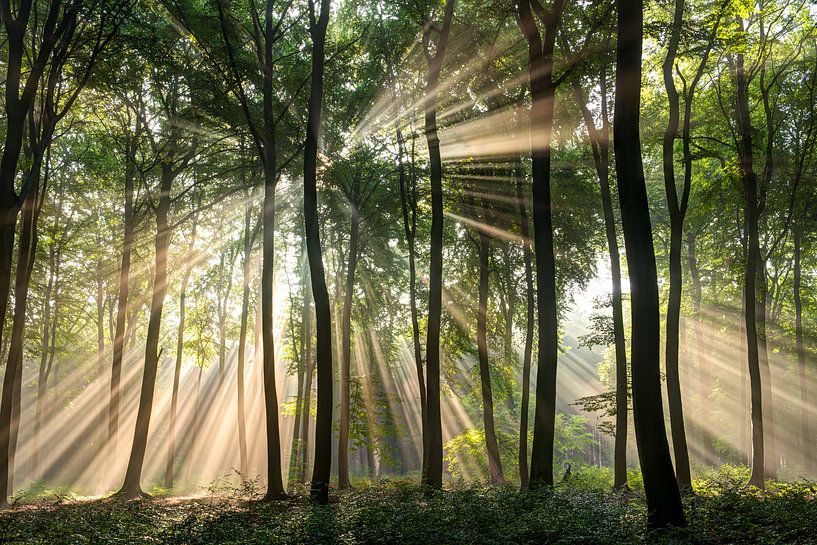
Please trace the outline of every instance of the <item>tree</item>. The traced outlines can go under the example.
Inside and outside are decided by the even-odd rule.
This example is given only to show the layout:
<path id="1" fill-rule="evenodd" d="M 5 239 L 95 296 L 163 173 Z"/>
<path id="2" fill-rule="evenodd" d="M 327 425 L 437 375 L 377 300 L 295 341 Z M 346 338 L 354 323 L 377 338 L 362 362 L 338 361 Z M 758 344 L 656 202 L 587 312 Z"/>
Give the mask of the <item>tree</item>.
<path id="1" fill-rule="evenodd" d="M 422 483 L 430 489 L 439 489 L 442 485 L 442 434 L 440 404 L 440 329 L 442 297 L 442 276 L 443 212 L 442 167 L 440 152 L 440 144 L 437 127 L 437 99 L 439 91 L 439 80 L 450 32 L 456 0 L 446 0 L 442 24 L 437 28 L 429 18 L 423 30 L 423 45 L 427 66 L 424 106 L 425 129 L 429 155 L 432 215 L 429 284 L 428 319 L 426 349 L 426 421 L 423 425 L 427 427 L 426 433 L 428 454 L 423 455 L 426 465 L 423 469 Z M 431 42 L 434 32 L 438 35 L 431 50 Z"/>
<path id="2" fill-rule="evenodd" d="M 311 498 L 320 503 L 327 503 L 331 462 L 332 392 L 332 359 L 330 307 L 323 266 L 317 204 L 317 161 L 318 141 L 321 123 L 326 32 L 330 14 L 330 0 L 321 0 L 318 14 L 312 1 L 309 6 L 309 30 L 312 40 L 312 65 L 306 140 L 304 147 L 304 217 L 312 293 L 316 311 L 317 412 L 315 438 L 315 454 L 311 485 Z"/>
<path id="3" fill-rule="evenodd" d="M 538 328 L 537 372 L 533 451 L 531 461 L 530 486 L 553 486 L 553 449 L 556 409 L 556 384 L 558 349 L 558 311 L 556 297 L 556 272 L 553 245 L 553 230 L 551 208 L 550 168 L 551 162 L 551 140 L 557 82 L 553 77 L 553 56 L 564 2 L 555 2 L 548 10 L 536 0 L 523 0 L 518 4 L 519 24 L 528 43 L 528 70 L 531 99 L 530 119 L 533 202 L 533 224 L 536 267 L 537 324 Z M 534 13 L 544 27 L 544 35 L 540 34 Z"/>
<path id="4" fill-rule="evenodd" d="M 633 405 L 636 438 L 647 500 L 648 526 L 654 528 L 686 525 L 679 490 L 674 473 L 666 437 L 661 396 L 659 347 L 660 341 L 657 275 L 641 153 L 639 127 L 641 84 L 641 58 L 643 27 L 642 4 L 640 0 L 617 0 L 616 94 L 614 112 L 614 145 L 621 214 L 630 281 L 632 314 L 632 352 L 631 356 Z"/>

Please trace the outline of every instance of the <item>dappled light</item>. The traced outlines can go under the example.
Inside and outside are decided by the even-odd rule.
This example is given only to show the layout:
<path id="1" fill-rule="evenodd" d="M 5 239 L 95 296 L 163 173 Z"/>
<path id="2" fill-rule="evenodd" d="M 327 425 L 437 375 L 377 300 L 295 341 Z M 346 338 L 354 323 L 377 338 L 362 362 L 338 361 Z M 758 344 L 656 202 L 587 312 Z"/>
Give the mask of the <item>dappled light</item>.
<path id="1" fill-rule="evenodd" d="M 1 147 L 0 170 L 0 542 L 17 543 L 671 543 L 811 543 L 817 541 L 814 487 L 817 474 L 817 34 L 814 7 L 801 0 L 730 1 L 441 1 L 105 0 L 0 0 Z"/>

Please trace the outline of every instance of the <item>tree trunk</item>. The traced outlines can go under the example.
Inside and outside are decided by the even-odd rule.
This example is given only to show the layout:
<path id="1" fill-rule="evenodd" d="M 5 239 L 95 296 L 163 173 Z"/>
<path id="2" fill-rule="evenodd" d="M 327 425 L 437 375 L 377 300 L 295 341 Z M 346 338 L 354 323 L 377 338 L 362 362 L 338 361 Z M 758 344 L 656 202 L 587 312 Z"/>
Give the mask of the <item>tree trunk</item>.
<path id="1" fill-rule="evenodd" d="M 242 274 L 242 300 L 237 361 L 237 417 L 240 461 L 239 470 L 243 478 L 248 476 L 248 462 L 246 416 L 245 411 L 245 369 L 250 287 L 250 262 L 252 249 L 251 228 L 251 209 L 248 203 L 245 210 Z"/>
<path id="2" fill-rule="evenodd" d="M 556 89 L 553 77 L 553 54 L 563 4 L 557 4 L 543 17 L 544 37 L 540 36 L 529 0 L 519 3 L 519 23 L 528 43 L 528 66 L 531 101 L 530 117 L 534 244 L 536 265 L 536 282 L 538 339 L 536 396 L 533 445 L 531 461 L 530 486 L 553 486 L 553 455 L 556 409 L 556 385 L 558 350 L 558 310 L 557 306 L 550 181 L 551 171 L 551 143 Z"/>
<path id="3" fill-rule="evenodd" d="M 519 464 L 520 472 L 521 490 L 526 490 L 529 484 L 528 463 L 528 423 L 530 388 L 530 378 L 535 306 L 535 297 L 533 281 L 531 246 L 531 240 L 524 194 L 524 174 L 522 170 L 521 158 L 517 158 L 516 171 L 516 195 L 519 209 L 520 227 L 522 239 L 525 281 L 526 285 L 526 324 L 523 354 L 522 389 L 520 416 Z"/>
<path id="4" fill-rule="evenodd" d="M 700 439 L 703 452 L 704 463 L 713 465 L 717 460 L 717 455 L 704 423 L 712 417 L 712 405 L 710 397 L 711 389 L 711 374 L 707 348 L 705 347 L 701 308 L 702 298 L 702 285 L 697 260 L 696 237 L 690 233 L 687 237 L 687 259 L 692 287 L 692 307 L 694 319 L 693 324 L 695 351 L 697 357 L 699 384 L 699 408 L 701 432 Z"/>
<path id="5" fill-rule="evenodd" d="M 97 259 L 96 282 L 97 286 L 96 295 L 97 356 L 97 373 L 96 377 L 101 383 L 105 373 L 106 345 L 105 338 L 105 276 L 102 264 L 101 259 Z M 98 440 L 94 447 L 95 452 L 104 452 L 107 438 L 106 419 L 105 411 L 99 411 L 97 418 L 97 434 Z"/>
<path id="6" fill-rule="evenodd" d="M 37 202 L 39 175 L 35 174 L 34 186 L 23 204 L 18 258 L 15 277 L 14 308 L 8 357 L 0 402 L 0 507 L 6 507 L 8 503 L 8 496 L 12 494 L 19 423 L 26 313 L 29 286 L 34 263 L 37 240 L 36 224 L 38 203 Z"/>
<path id="7" fill-rule="evenodd" d="M 631 289 L 632 323 L 632 385 L 635 432 L 647 501 L 648 527 L 685 526 L 685 521 L 678 484 L 675 477 L 666 434 L 661 393 L 660 364 L 660 325 L 657 274 L 645 180 L 643 170 L 639 129 L 643 16 L 641 0 L 617 0 L 616 92 L 614 114 L 614 140 L 619 198 Z"/>
<path id="8" fill-rule="evenodd" d="M 504 479 L 495 428 L 493 402 L 487 339 L 487 310 L 489 283 L 490 238 L 480 229 L 479 236 L 479 262 L 480 270 L 478 294 L 477 325 L 477 338 L 483 414 L 483 421 L 490 479 L 492 483 L 505 483 Z M 487 207 L 483 201 L 483 211 Z"/>
<path id="9" fill-rule="evenodd" d="M 48 278 L 43 299 L 43 324 L 40 360 L 38 372 L 37 392 L 33 440 L 32 469 L 32 477 L 36 480 L 40 478 L 40 436 L 45 407 L 48 382 L 52 367 L 56 338 L 56 330 L 58 319 L 59 276 L 63 238 L 58 241 L 52 241 L 49 247 Z M 61 190 L 54 222 L 55 230 L 63 225 L 62 210 L 63 202 Z M 53 297 L 54 303 L 52 307 L 51 301 Z"/>
<path id="10" fill-rule="evenodd" d="M 342 340 L 342 357 L 340 373 L 340 422 L 338 438 L 338 489 L 345 489 L 351 488 L 349 477 L 349 462 L 348 458 L 350 422 L 350 384 L 351 350 L 351 316 L 356 264 L 357 266 L 360 219 L 358 196 L 357 180 L 354 181 L 350 201 L 351 226 L 348 255 L 341 330 Z"/>
<path id="11" fill-rule="evenodd" d="M 424 107 L 425 113 L 425 129 L 429 155 L 432 217 L 430 244 L 429 293 L 426 351 L 427 365 L 426 401 L 427 431 L 428 454 L 423 455 L 427 465 L 421 483 L 429 489 L 440 489 L 442 485 L 442 467 L 443 457 L 440 388 L 440 334 L 442 303 L 443 194 L 442 185 L 442 166 L 440 152 L 440 143 L 437 130 L 437 104 L 440 74 L 446 50 L 456 0 L 446 0 L 443 20 L 433 54 L 428 51 L 429 28 L 424 33 L 428 65 Z"/>
<path id="12" fill-rule="evenodd" d="M 263 215 L 261 296 L 263 378 L 266 422 L 268 487 L 266 497 L 271 500 L 286 496 L 282 479 L 278 400 L 276 386 L 273 319 L 274 281 L 274 245 L 276 180 L 274 172 L 270 172 L 265 164 L 264 208 Z"/>
<path id="13" fill-rule="evenodd" d="M 169 489 L 173 487 L 176 444 L 176 425 L 180 377 L 183 358 L 186 303 L 186 294 L 193 263 L 193 255 L 196 239 L 198 214 L 196 212 L 192 219 L 191 237 L 188 248 L 185 268 L 180 288 L 179 303 L 179 321 L 177 333 L 177 341 L 169 420 L 168 450 L 164 482 L 164 487 Z"/>
<path id="14" fill-rule="evenodd" d="M 144 369 L 134 436 L 124 482 L 119 494 L 126 498 L 133 498 L 144 496 L 140 483 L 141 474 L 145 456 L 159 359 L 159 342 L 161 321 L 167 286 L 167 253 L 169 245 L 170 231 L 168 223 L 168 217 L 171 201 L 170 192 L 174 176 L 172 163 L 162 163 L 161 184 L 158 205 L 155 212 L 156 232 L 154 241 L 155 251 L 155 265 L 149 318 L 146 341 Z"/>
<path id="15" fill-rule="evenodd" d="M 682 272 L 681 255 L 684 217 L 686 210 L 686 198 L 690 181 L 684 178 L 684 194 L 680 203 L 677 192 L 674 167 L 674 142 L 678 135 L 680 112 L 679 97 L 673 78 L 673 74 L 683 19 L 684 0 L 676 0 L 668 50 L 663 65 L 663 78 L 669 102 L 669 120 L 663 137 L 662 156 L 664 181 L 670 221 L 669 278 L 669 292 L 667 305 L 665 358 L 667 382 L 668 405 L 670 416 L 672 442 L 675 458 L 675 470 L 679 486 L 686 490 L 691 489 L 691 477 L 683 411 L 679 373 L 679 331 L 682 285 Z"/>
<path id="16" fill-rule="evenodd" d="M 304 214 L 311 285 L 316 310 L 317 372 L 317 412 L 315 438 L 315 453 L 311 487 L 311 498 L 321 503 L 328 503 L 328 495 L 331 465 L 333 389 L 331 314 L 322 258 L 317 197 L 317 158 L 324 84 L 325 39 L 330 11 L 330 0 L 321 0 L 319 17 L 315 18 L 312 12 L 314 23 L 311 27 L 312 49 L 311 86 L 308 108 L 307 132 L 304 149 Z"/>
<path id="17" fill-rule="evenodd" d="M 118 442 L 121 374 L 125 343 L 126 323 L 128 316 L 129 278 L 131 255 L 134 241 L 135 221 L 133 208 L 134 184 L 136 172 L 135 161 L 136 150 L 138 143 L 135 136 L 130 136 L 126 145 L 128 151 L 125 160 L 125 188 L 122 253 L 119 275 L 116 321 L 113 348 L 110 389 L 108 413 L 108 444 L 107 455 L 109 472 L 115 466 L 117 458 Z M 141 134 L 141 124 L 137 115 L 137 122 L 136 135 Z"/>
<path id="18" fill-rule="evenodd" d="M 764 420 L 765 466 L 765 479 L 777 480 L 778 455 L 777 457 L 774 411 L 774 401 L 772 389 L 770 361 L 768 350 L 767 328 L 766 324 L 768 320 L 769 302 L 768 278 L 766 272 L 766 261 L 763 257 L 763 253 L 759 251 L 756 286 L 757 290 L 757 302 L 758 306 L 756 312 L 758 347 L 758 358 L 761 376 L 761 384 L 764 409 L 763 416 Z M 760 220 L 760 213 L 758 213 L 758 223 Z"/>
<path id="19" fill-rule="evenodd" d="M 614 337 L 616 384 L 615 405 L 614 481 L 613 490 L 627 489 L 627 447 L 628 425 L 628 381 L 621 278 L 620 254 L 609 176 L 609 122 L 607 100 L 608 95 L 606 70 L 602 69 L 600 74 L 601 120 L 601 130 L 596 129 L 595 123 L 579 83 L 573 82 L 574 90 L 590 140 L 599 184 L 605 228 L 605 233 L 611 272 L 611 293 Z"/>
<path id="20" fill-rule="evenodd" d="M 427 435 L 427 401 L 426 382 L 424 376 L 417 304 L 416 285 L 416 252 L 415 248 L 417 211 L 416 175 L 412 156 L 412 177 L 407 176 L 403 159 L 405 147 L 402 133 L 398 125 L 397 129 L 398 155 L 398 170 L 400 186 L 401 205 L 404 228 L 408 250 L 409 280 L 409 300 L 412 329 L 412 339 L 414 356 L 420 399 L 422 446 L 422 475 L 427 475 L 428 440 Z"/>
<path id="21" fill-rule="evenodd" d="M 793 228 L 794 261 L 793 282 L 793 294 L 795 309 L 795 327 L 796 349 L 798 364 L 799 394 L 799 441 L 803 470 L 810 475 L 814 473 L 814 465 L 815 451 L 809 419 L 809 398 L 803 320 L 803 308 L 801 296 L 801 279 L 802 273 L 801 252 L 802 231 L 798 221 Z"/>
<path id="22" fill-rule="evenodd" d="M 305 374 L 303 392 L 304 397 L 301 408 L 302 416 L 302 421 L 301 425 L 303 438 L 301 453 L 300 482 L 306 482 L 307 478 L 308 448 L 310 426 L 312 391 L 312 385 L 314 370 L 312 355 L 312 320 L 310 274 L 308 267 L 304 267 L 302 279 L 304 290 L 304 297 L 302 313 L 302 347 L 302 356 Z"/>
<path id="23" fill-rule="evenodd" d="M 748 94 L 748 83 L 745 72 L 743 54 L 739 52 L 736 56 L 735 84 L 736 88 L 736 113 L 739 132 L 738 151 L 743 189 L 744 205 L 744 218 L 746 233 L 746 264 L 744 278 L 744 313 L 750 386 L 752 431 L 752 471 L 749 484 L 763 488 L 765 477 L 764 427 L 761 378 L 758 348 L 758 327 L 757 316 L 764 312 L 764 304 L 758 297 L 757 282 L 760 257 L 758 222 L 757 176 L 753 168 L 752 145 L 752 128 L 750 118 Z M 739 31 L 744 34 L 743 21 L 738 19 Z"/>

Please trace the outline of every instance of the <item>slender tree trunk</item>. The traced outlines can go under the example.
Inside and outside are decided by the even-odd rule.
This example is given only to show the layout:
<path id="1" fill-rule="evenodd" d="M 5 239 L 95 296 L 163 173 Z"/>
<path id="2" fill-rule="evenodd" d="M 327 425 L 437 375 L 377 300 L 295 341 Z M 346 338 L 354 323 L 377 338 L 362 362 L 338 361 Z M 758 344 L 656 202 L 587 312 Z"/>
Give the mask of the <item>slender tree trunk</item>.
<path id="1" fill-rule="evenodd" d="M 619 198 L 631 289 L 632 323 L 632 384 L 635 431 L 647 502 L 648 527 L 685 526 L 685 521 L 678 484 L 675 477 L 667 440 L 661 395 L 660 364 L 660 327 L 657 276 L 648 203 L 642 162 L 639 128 L 643 16 L 641 0 L 617 0 L 616 92 L 614 114 L 614 140 Z"/>
<path id="2" fill-rule="evenodd" d="M 400 185 L 401 205 L 405 235 L 408 248 L 409 282 L 409 300 L 412 329 L 412 337 L 414 357 L 416 369 L 420 400 L 422 443 L 422 476 L 427 474 L 428 439 L 427 434 L 427 401 L 426 382 L 424 376 L 417 304 L 416 285 L 416 252 L 415 247 L 417 210 L 416 177 L 412 160 L 412 174 L 410 178 L 405 171 L 403 157 L 405 146 L 402 134 L 398 124 L 397 130 L 398 152 L 398 169 Z"/>
<path id="3" fill-rule="evenodd" d="M 22 216 L 14 294 L 15 302 L 7 364 L 0 402 L 0 495 L 0 507 L 7 505 L 7 496 L 13 492 L 13 485 L 21 409 L 21 398 L 26 317 L 31 276 L 35 262 L 38 239 L 38 222 L 49 179 L 48 158 L 55 122 L 46 110 L 36 125 L 33 112 L 30 121 L 30 146 L 26 150 L 26 156 L 32 163 L 31 170 L 24 173 L 24 179 L 32 183 L 22 205 Z M 42 177 L 42 158 L 44 154 L 46 158 L 45 173 Z"/>
<path id="4" fill-rule="evenodd" d="M 245 209 L 242 274 L 242 300 L 237 361 L 237 399 L 239 451 L 240 460 L 239 471 L 243 477 L 248 477 L 248 463 L 247 438 L 245 404 L 245 379 L 246 351 L 249 305 L 250 289 L 250 264 L 252 248 L 251 229 L 252 213 L 248 203 Z"/>
<path id="5" fill-rule="evenodd" d="M 301 446 L 302 438 L 301 427 L 304 396 L 303 397 L 305 367 L 306 363 L 303 358 L 302 353 L 302 345 L 298 348 L 298 338 L 297 331 L 294 319 L 294 301 L 290 298 L 290 321 L 291 327 L 292 343 L 296 357 L 295 361 L 296 365 L 296 399 L 290 455 L 290 462 L 288 474 L 288 487 L 291 492 L 295 485 L 299 480 Z"/>
<path id="6" fill-rule="evenodd" d="M 442 488 L 442 465 L 443 459 L 440 388 L 440 334 L 442 303 L 443 194 L 442 183 L 442 165 L 440 153 L 440 143 L 437 130 L 437 104 L 440 74 L 446 50 L 456 0 L 446 0 L 443 23 L 440 29 L 433 54 L 427 50 L 430 37 L 430 28 L 424 32 L 428 65 L 424 107 L 425 111 L 425 129 L 429 155 L 432 217 L 430 244 L 429 295 L 428 310 L 426 352 L 427 364 L 426 405 L 428 454 L 423 455 L 427 463 L 426 472 L 423 476 L 423 485 L 430 490 Z"/>
<path id="7" fill-rule="evenodd" d="M 621 277 L 620 254 L 609 174 L 609 121 L 607 101 L 608 94 L 606 69 L 602 69 L 600 74 L 601 118 L 601 129 L 597 129 L 581 88 L 578 82 L 573 83 L 574 90 L 590 140 L 599 184 L 605 228 L 605 233 L 611 272 L 611 293 L 614 337 L 616 382 L 615 405 L 614 482 L 614 490 L 627 489 L 627 447 L 628 425 L 628 380 Z"/>
<path id="8" fill-rule="evenodd" d="M 333 402 L 333 374 L 332 365 L 331 314 L 322 258 L 317 197 L 317 158 L 324 84 L 325 39 L 330 11 L 330 0 L 321 0 L 319 16 L 311 15 L 314 22 L 310 29 L 312 44 L 311 88 L 308 106 L 307 132 L 304 149 L 304 214 L 311 285 L 316 310 L 317 352 L 317 412 L 315 438 L 315 455 L 311 486 L 311 498 L 321 503 L 327 503 L 331 465 L 332 420 Z"/>
<path id="9" fill-rule="evenodd" d="M 49 250 L 48 278 L 43 301 L 43 325 L 40 360 L 38 372 L 37 392 L 33 440 L 32 469 L 32 475 L 35 480 L 40 478 L 40 457 L 41 453 L 40 436 L 45 409 L 48 380 L 51 372 L 56 339 L 56 327 L 58 319 L 59 275 L 61 256 L 62 239 L 51 243 Z M 60 192 L 54 226 L 55 230 L 64 224 L 61 213 L 63 204 L 62 192 Z M 54 303 L 53 307 L 51 301 L 53 297 Z"/>
<path id="10" fill-rule="evenodd" d="M 802 274 L 801 253 L 802 230 L 799 223 L 795 223 L 793 230 L 794 261 L 793 282 L 793 296 L 795 308 L 795 327 L 796 349 L 798 364 L 799 394 L 799 440 L 803 470 L 810 475 L 814 472 L 815 449 L 811 431 L 811 425 L 809 421 L 809 403 L 810 405 L 804 337 L 803 316 L 803 308 L 801 294 L 801 278 Z"/>
<path id="11" fill-rule="evenodd" d="M 521 490 L 526 490 L 529 484 L 528 461 L 528 423 L 530 388 L 530 374 L 531 368 L 535 305 L 535 297 L 533 281 L 531 242 L 524 192 L 524 175 L 521 163 L 521 158 L 518 157 L 516 167 L 516 195 L 519 209 L 520 225 L 523 249 L 524 270 L 526 289 L 526 321 L 525 338 L 523 352 L 522 391 L 520 414 L 519 464 L 520 472 Z"/>
<path id="12" fill-rule="evenodd" d="M 750 118 L 748 94 L 748 83 L 744 66 L 744 55 L 738 52 L 735 65 L 736 113 L 739 132 L 738 151 L 743 189 L 744 205 L 744 220 L 746 232 L 746 263 L 744 279 L 744 313 L 750 386 L 752 431 L 752 472 L 749 483 L 763 488 L 765 479 L 764 425 L 761 378 L 758 348 L 758 314 L 763 313 L 763 302 L 758 297 L 757 282 L 760 257 L 758 222 L 757 176 L 753 168 L 752 145 L 752 128 Z M 740 18 L 737 22 L 740 33 L 745 33 L 743 22 Z"/>
<path id="13" fill-rule="evenodd" d="M 171 201 L 170 192 L 174 176 L 172 163 L 162 164 L 161 183 L 158 205 L 155 212 L 156 232 L 154 241 L 155 251 L 155 265 L 149 318 L 146 341 L 144 369 L 134 436 L 124 482 L 119 494 L 126 498 L 133 498 L 144 496 L 140 483 L 146 450 L 159 358 L 159 342 L 161 321 L 167 286 L 167 253 L 169 245 L 170 231 L 168 223 L 168 217 Z"/>
<path id="14" fill-rule="evenodd" d="M 308 449 L 312 394 L 312 384 L 314 372 L 314 367 L 312 355 L 312 310 L 311 306 L 312 297 L 310 275 L 308 266 L 305 266 L 302 278 L 304 293 L 304 298 L 302 312 L 302 347 L 302 356 L 305 375 L 303 393 L 304 397 L 301 410 L 302 425 L 301 423 L 303 439 L 301 453 L 301 465 L 299 478 L 300 482 L 306 482 L 307 478 Z"/>
<path id="15" fill-rule="evenodd" d="M 693 324 L 695 351 L 698 365 L 699 389 L 700 402 L 699 409 L 701 424 L 700 440 L 702 445 L 704 462 L 710 464 L 716 462 L 717 455 L 706 428 L 705 421 L 711 418 L 712 410 L 712 405 L 710 397 L 711 387 L 711 372 L 709 366 L 708 351 L 705 347 L 701 308 L 702 300 L 702 286 L 697 258 L 696 237 L 690 233 L 687 237 L 687 259 L 692 287 L 692 307 L 694 319 Z"/>
<path id="16" fill-rule="evenodd" d="M 479 237 L 479 260 L 480 272 L 478 294 L 477 325 L 477 338 L 483 414 L 483 421 L 490 479 L 492 483 L 505 483 L 504 479 L 495 428 L 493 402 L 487 339 L 487 310 L 489 283 L 490 238 L 480 230 Z M 486 209 L 484 201 L 482 210 Z"/>
<path id="17" fill-rule="evenodd" d="M 177 333 L 177 341 L 169 420 L 168 450 L 164 481 L 164 487 L 170 489 L 174 484 L 174 468 L 175 464 L 177 413 L 180 377 L 183 359 L 185 323 L 186 313 L 186 294 L 193 264 L 193 255 L 196 239 L 198 214 L 194 214 L 192 220 L 191 236 L 188 248 L 185 268 L 180 288 L 179 301 L 179 321 Z"/>
<path id="18" fill-rule="evenodd" d="M 129 137 L 126 146 L 128 151 L 125 166 L 125 187 L 122 254 L 119 276 L 116 321 L 113 348 L 110 389 L 108 413 L 108 442 L 107 455 L 109 472 L 115 466 L 117 458 L 118 441 L 121 375 L 126 333 L 126 324 L 128 316 L 129 282 L 130 263 L 134 240 L 135 220 L 133 208 L 135 169 L 134 161 L 138 144 L 135 137 Z M 141 122 L 137 120 L 136 136 L 141 134 Z"/>
<path id="19" fill-rule="evenodd" d="M 96 295 L 96 315 L 97 337 L 97 361 L 96 378 L 102 383 L 105 373 L 106 348 L 105 335 L 105 277 L 101 259 L 97 259 L 96 282 L 97 286 Z M 106 426 L 107 416 L 104 411 L 100 411 L 96 417 L 97 423 L 97 442 L 93 447 L 96 452 L 104 452 L 106 448 L 107 431 Z"/>
<path id="20" fill-rule="evenodd" d="M 0 402 L 0 507 L 6 507 L 8 503 L 8 496 L 12 494 L 19 423 L 26 313 L 30 279 L 33 268 L 37 242 L 36 221 L 38 203 L 37 200 L 39 176 L 35 175 L 35 182 L 23 206 L 18 257 L 15 276 L 14 307 L 8 357 Z"/>
<path id="21" fill-rule="evenodd" d="M 269 501 L 286 497 L 282 477 L 278 398 L 276 388 L 273 318 L 274 310 L 274 267 L 275 203 L 277 180 L 277 153 L 275 113 L 273 109 L 274 94 L 273 77 L 275 35 L 273 17 L 274 1 L 267 0 L 265 10 L 264 44 L 263 99 L 264 117 L 262 154 L 264 177 L 264 194 L 262 218 L 263 228 L 262 239 L 261 304 L 261 327 L 267 458 L 267 472 L 268 486 L 265 498 Z"/>
<path id="22" fill-rule="evenodd" d="M 683 181 L 685 188 L 680 204 L 677 192 L 674 165 L 674 143 L 679 131 L 680 113 L 679 95 L 675 86 L 673 74 L 683 20 L 684 0 L 676 0 L 668 50 L 663 65 L 663 78 L 669 102 L 669 120 L 664 134 L 662 152 L 664 182 L 670 219 L 669 277 L 669 293 L 667 307 L 665 356 L 668 402 L 676 474 L 679 486 L 683 489 L 691 489 L 691 477 L 683 411 L 679 370 L 679 331 L 682 285 L 682 268 L 681 259 L 683 228 L 689 182 L 688 178 Z"/>
<path id="23" fill-rule="evenodd" d="M 357 182 L 355 180 L 350 201 L 351 226 L 348 255 L 341 330 L 342 341 L 342 357 L 340 373 L 340 422 L 338 440 L 338 489 L 345 489 L 351 488 L 349 477 L 349 463 L 348 458 L 350 422 L 350 379 L 351 357 L 351 315 L 356 266 L 358 259 L 358 249 L 360 217 Z"/>
<path id="24" fill-rule="evenodd" d="M 25 87 L 28 88 L 30 83 L 35 83 L 34 88 L 20 96 L 21 74 L 23 68 L 24 44 L 28 15 L 31 10 L 31 0 L 27 0 L 22 4 L 28 6 L 25 18 L 16 20 L 3 16 L 3 22 L 7 34 L 5 77 L 5 134 L 2 156 L 0 160 L 0 343 L 2 340 L 10 292 L 12 261 L 17 216 L 22 204 L 15 191 L 15 187 L 27 113 L 30 107 L 36 85 L 39 81 L 42 69 L 32 71 L 28 76 Z M 10 432 L 7 427 L 11 417 L 11 407 L 6 410 L 0 407 L 0 463 L 8 456 L 6 452 L 7 436 Z M 0 506 L 5 505 L 5 500 L 0 496 Z M 13 343 L 9 350 L 9 356 L 14 349 Z M 5 473 L 6 469 L 0 468 L 0 474 Z M 9 376 L 8 367 L 5 376 Z M 3 11 L 10 10 L 7 6 Z M 4 478 L 0 475 L 0 482 Z M 8 403 L 12 402 L 9 396 Z"/>
<path id="25" fill-rule="evenodd" d="M 764 474 L 766 479 L 776 480 L 778 463 L 777 442 L 775 430 L 774 401 L 771 378 L 771 368 L 768 350 L 767 325 L 769 308 L 769 297 L 768 278 L 766 272 L 766 260 L 760 250 L 757 264 L 756 297 L 758 306 L 756 312 L 758 347 L 758 358 L 761 376 L 761 384 L 764 409 L 763 416 L 764 420 L 765 468 Z M 758 223 L 760 216 L 758 212 Z"/>
<path id="26" fill-rule="evenodd" d="M 539 35 L 530 0 L 519 3 L 519 23 L 528 43 L 528 65 L 531 102 L 530 118 L 534 241 L 536 265 L 538 342 L 536 396 L 533 445 L 529 486 L 553 486 L 553 456 L 556 410 L 556 385 L 558 350 L 558 310 L 557 306 L 550 179 L 551 173 L 551 143 L 556 89 L 553 77 L 553 54 L 563 4 L 557 4 L 541 18 L 544 25 L 544 36 Z"/>
<path id="27" fill-rule="evenodd" d="M 740 389 L 740 426 L 741 464 L 748 467 L 750 447 L 749 440 L 749 426 L 744 413 L 747 407 L 747 393 L 748 379 L 747 366 L 743 364 L 747 360 L 746 341 L 747 336 L 746 332 L 745 315 L 745 285 L 744 287 L 741 299 L 741 311 L 739 317 L 739 337 L 738 354 L 740 366 L 740 378 L 741 382 Z"/>
<path id="28" fill-rule="evenodd" d="M 276 386 L 273 319 L 274 245 L 276 180 L 274 172 L 270 172 L 265 164 L 265 177 L 262 248 L 261 311 L 262 324 L 261 328 L 262 338 L 263 377 L 266 421 L 268 488 L 266 498 L 271 500 L 286 496 L 282 479 L 278 400 Z M 270 148 L 266 145 L 265 150 Z"/>

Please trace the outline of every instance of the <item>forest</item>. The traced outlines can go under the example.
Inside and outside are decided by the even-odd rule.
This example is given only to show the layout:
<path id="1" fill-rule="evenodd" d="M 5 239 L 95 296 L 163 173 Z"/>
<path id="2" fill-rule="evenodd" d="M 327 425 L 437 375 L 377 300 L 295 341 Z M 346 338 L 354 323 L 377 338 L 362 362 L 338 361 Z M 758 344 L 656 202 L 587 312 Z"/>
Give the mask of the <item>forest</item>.
<path id="1" fill-rule="evenodd" d="M 702 543 L 815 544 L 817 533 L 817 5 L 810 0 L 0 0 L 0 139 L 0 362 L 0 542 L 20 544 L 131 543 Z"/>

